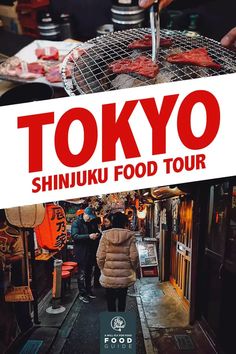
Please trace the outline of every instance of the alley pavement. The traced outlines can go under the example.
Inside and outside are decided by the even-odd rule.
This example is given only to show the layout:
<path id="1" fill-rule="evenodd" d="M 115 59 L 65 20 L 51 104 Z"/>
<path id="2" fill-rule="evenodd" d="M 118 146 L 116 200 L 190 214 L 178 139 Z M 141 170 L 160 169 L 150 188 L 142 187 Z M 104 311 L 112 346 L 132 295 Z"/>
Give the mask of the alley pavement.
<path id="1" fill-rule="evenodd" d="M 100 312 L 107 311 L 106 306 L 105 291 L 102 287 L 97 289 L 95 289 L 96 299 L 91 300 L 89 304 L 82 303 L 78 316 L 74 323 L 73 328 L 62 350 L 62 354 L 77 354 L 75 353 L 84 354 L 99 354 L 99 339 L 99 316 Z M 146 353 L 143 339 L 141 323 L 140 322 L 136 299 L 134 296 L 127 296 L 127 305 L 126 310 L 131 311 L 136 313 L 137 322 L 136 343 L 136 350 L 137 354 L 144 354 Z M 73 313 L 73 306 L 71 310 Z M 133 289 L 131 289 L 131 290 L 133 294 Z M 78 298 L 77 301 L 81 301 Z"/>
<path id="2" fill-rule="evenodd" d="M 136 282 L 135 287 L 130 288 L 128 291 L 126 311 L 133 311 L 136 315 L 136 354 L 216 354 L 208 339 L 203 332 L 198 322 L 191 326 L 188 323 L 188 310 L 177 294 L 173 286 L 168 282 L 160 283 L 157 278 L 142 278 Z M 71 288 L 64 298 L 62 304 L 66 307 L 66 312 L 56 315 L 50 315 L 46 312 L 46 308 L 51 304 L 46 302 L 40 314 L 41 324 L 33 328 L 29 334 L 16 343 L 7 354 L 32 354 L 36 353 L 41 354 L 99 354 L 100 339 L 99 326 L 99 313 L 106 311 L 105 289 L 101 288 L 95 289 L 96 299 L 91 300 L 90 304 L 86 304 L 79 300 L 76 279 L 73 279 Z"/>

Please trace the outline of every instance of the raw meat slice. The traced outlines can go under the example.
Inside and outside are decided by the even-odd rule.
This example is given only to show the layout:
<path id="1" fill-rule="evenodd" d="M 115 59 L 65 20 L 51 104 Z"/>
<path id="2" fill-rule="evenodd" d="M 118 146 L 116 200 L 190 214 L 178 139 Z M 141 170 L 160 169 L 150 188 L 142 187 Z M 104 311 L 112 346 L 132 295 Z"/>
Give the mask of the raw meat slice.
<path id="1" fill-rule="evenodd" d="M 5 74 L 8 76 L 16 76 L 16 73 L 17 67 L 15 67 L 8 63 L 6 63 L 5 66 L 5 71 L 6 69 Z"/>
<path id="2" fill-rule="evenodd" d="M 30 79 L 37 79 L 43 75 L 27 71 L 21 71 L 23 70 L 19 67 L 17 68 L 16 68 L 15 72 L 15 76 L 19 77 L 19 78 L 27 80 Z"/>
<path id="3" fill-rule="evenodd" d="M 79 46 L 73 49 L 70 54 L 68 60 L 69 62 L 73 62 L 80 58 L 82 56 L 87 53 L 87 50 L 95 46 L 95 44 L 87 43 L 82 45 L 84 46 L 83 47 L 79 47 Z"/>
<path id="4" fill-rule="evenodd" d="M 86 53 L 86 49 L 82 48 L 75 48 L 71 53 L 69 57 L 69 61 L 72 62 L 76 61 L 78 58 Z"/>
<path id="5" fill-rule="evenodd" d="M 21 62 L 20 58 L 19 58 L 15 56 L 11 57 L 6 60 L 6 63 L 13 67 L 17 67 Z"/>
<path id="6" fill-rule="evenodd" d="M 45 73 L 45 69 L 43 65 L 39 63 L 35 62 L 31 63 L 28 63 L 27 66 L 28 70 L 30 73 L 34 73 L 43 75 Z"/>
<path id="7" fill-rule="evenodd" d="M 0 74 L 6 76 L 16 76 L 16 70 L 19 66 L 21 62 L 19 58 L 14 56 L 9 58 L 4 62 L 0 65 Z"/>
<path id="8" fill-rule="evenodd" d="M 55 83 L 62 82 L 61 65 L 62 64 L 59 64 L 52 66 L 49 68 L 48 67 L 48 71 L 45 76 L 46 80 L 52 83 Z M 66 77 L 67 78 L 71 77 L 71 68 L 72 67 L 68 66 L 65 73 Z"/>
<path id="9" fill-rule="evenodd" d="M 173 40 L 170 38 L 161 38 L 160 41 L 160 46 L 165 47 L 169 47 L 173 44 Z"/>
<path id="10" fill-rule="evenodd" d="M 150 49 L 152 46 L 152 39 L 151 35 L 148 34 L 143 37 L 143 38 L 135 40 L 131 43 L 128 46 L 129 49 Z M 165 47 L 169 47 L 171 46 L 173 42 L 171 38 L 162 38 L 164 39 L 160 39 L 160 46 Z"/>
<path id="11" fill-rule="evenodd" d="M 197 48 L 184 52 L 183 52 L 176 54 L 172 54 L 167 57 L 167 61 L 171 63 L 190 64 L 199 66 L 212 68 L 219 69 L 221 68 L 221 65 L 213 61 L 213 60 L 209 55 L 206 48 L 202 47 L 203 48 Z"/>
<path id="12" fill-rule="evenodd" d="M 26 63 L 25 61 L 21 61 L 19 65 L 16 67 L 15 68 L 15 75 L 23 79 L 36 79 L 44 75 L 45 70 L 43 65 L 36 62 L 30 63 Z"/>
<path id="13" fill-rule="evenodd" d="M 57 48 L 53 47 L 47 47 L 45 48 L 37 48 L 35 51 L 35 53 L 38 59 L 49 60 L 58 60 L 59 58 L 59 53 Z"/>
<path id="14" fill-rule="evenodd" d="M 47 81 L 49 81 L 51 83 L 58 83 L 62 81 L 62 79 L 60 73 L 61 72 L 52 71 L 48 73 L 47 73 L 45 77 Z"/>
<path id="15" fill-rule="evenodd" d="M 0 65 L 0 75 L 7 75 L 7 70 L 6 66 Z"/>
<path id="16" fill-rule="evenodd" d="M 45 76 L 46 80 L 52 83 L 57 83 L 62 81 L 62 79 L 59 66 L 58 66 L 54 68 L 51 68 L 47 74 Z"/>
<path id="17" fill-rule="evenodd" d="M 109 69 L 111 69 L 113 73 L 121 74 L 122 73 L 136 73 L 149 78 L 153 78 L 158 74 L 159 70 L 159 68 L 157 64 L 156 64 L 150 59 L 144 56 L 140 56 L 134 59 L 121 59 L 113 62 L 109 65 Z"/>
<path id="18" fill-rule="evenodd" d="M 48 67 L 48 71 L 45 76 L 46 80 L 52 83 L 55 83 L 62 82 L 61 67 L 61 65 L 59 64 L 52 66 L 49 69 Z M 66 74 L 67 76 L 67 71 Z"/>
<path id="19" fill-rule="evenodd" d="M 45 71 L 43 65 L 39 63 L 36 62 L 32 63 L 27 63 L 23 61 L 20 61 L 17 57 L 13 57 L 8 59 L 5 63 L 3 63 L 0 69 L 0 74 L 13 77 L 14 76 L 16 76 L 23 79 L 36 79 L 43 75 Z"/>

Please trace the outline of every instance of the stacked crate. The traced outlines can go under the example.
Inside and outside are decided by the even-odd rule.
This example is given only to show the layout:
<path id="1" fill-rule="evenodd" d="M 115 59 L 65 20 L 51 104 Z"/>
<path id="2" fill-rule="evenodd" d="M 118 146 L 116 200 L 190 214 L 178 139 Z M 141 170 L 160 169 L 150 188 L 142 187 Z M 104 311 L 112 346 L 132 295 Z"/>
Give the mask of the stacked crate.
<path id="1" fill-rule="evenodd" d="M 43 10 L 46 9 L 49 4 L 49 0 L 18 0 L 17 6 L 16 10 L 18 14 L 18 18 L 21 25 L 22 31 L 23 34 L 31 36 L 35 38 L 39 38 L 39 34 L 37 22 L 38 12 Z"/>

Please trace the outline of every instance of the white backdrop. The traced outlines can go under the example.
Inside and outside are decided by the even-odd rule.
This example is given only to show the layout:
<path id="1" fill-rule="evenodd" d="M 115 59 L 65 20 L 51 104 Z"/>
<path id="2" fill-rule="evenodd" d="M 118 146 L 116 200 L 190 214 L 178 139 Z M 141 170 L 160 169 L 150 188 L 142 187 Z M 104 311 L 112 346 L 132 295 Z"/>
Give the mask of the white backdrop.
<path id="1" fill-rule="evenodd" d="M 0 184 L 0 208 L 95 195 L 99 194 L 179 183 L 236 175 L 235 143 L 236 121 L 236 97 L 235 93 L 236 81 L 236 74 L 226 75 L 123 90 L 36 102 L 11 106 L 0 107 L 0 130 L 1 134 L 0 145 L 1 161 Z M 166 153 L 152 155 L 152 128 L 139 101 L 136 106 L 129 120 L 130 127 L 141 157 L 126 158 L 119 138 L 116 145 L 116 157 L 115 161 L 102 162 L 102 153 L 107 147 L 102 140 L 102 106 L 116 102 L 116 113 L 117 119 L 126 101 L 141 100 L 148 98 L 153 98 L 160 112 L 163 96 L 179 95 L 166 127 Z M 98 137 L 95 151 L 89 160 L 80 166 L 68 167 L 61 163 L 55 151 L 54 138 L 57 125 L 63 114 L 74 108 L 84 108 L 91 112 L 96 121 Z M 179 137 L 177 127 L 177 120 L 179 109 L 186 96 L 197 90 L 205 90 L 214 96 L 220 108 L 220 122 L 219 129 L 213 141 L 207 146 L 198 150 L 190 149 L 183 145 Z M 54 123 L 43 126 L 42 131 L 42 158 L 43 162 L 42 171 L 29 172 L 29 128 L 18 128 L 19 117 L 39 114 L 54 111 Z M 84 139 L 84 129 L 78 117 L 70 126 L 68 142 L 71 153 L 75 155 L 81 151 Z M 192 134 L 196 137 L 201 137 L 206 128 L 206 110 L 202 104 L 197 103 L 192 110 L 191 121 Z M 194 168 L 190 171 L 183 170 L 178 172 L 174 172 L 172 160 L 170 164 L 170 173 L 167 173 L 165 159 L 183 158 L 193 156 L 192 161 L 196 161 L 196 154 L 201 162 L 198 169 Z M 114 170 L 116 166 L 132 165 L 125 169 L 128 174 L 134 165 L 141 164 L 138 171 L 141 175 L 142 168 L 149 161 L 154 173 L 151 177 L 146 174 L 142 177 L 136 175 L 128 179 L 123 175 L 124 167 L 116 168 L 120 173 L 115 180 Z M 84 185 L 59 189 L 59 176 L 63 175 L 72 183 L 73 176 L 77 176 L 77 171 L 88 180 Z M 105 182 L 94 184 L 94 177 L 98 178 L 98 169 Z M 52 180 L 50 189 L 46 184 L 43 192 L 42 185 L 43 181 Z M 86 138 L 89 142 L 87 147 L 91 146 L 93 140 L 87 131 Z M 181 131 L 187 131 L 187 123 L 180 127 Z M 66 145 L 66 140 L 60 142 L 61 146 Z M 180 165 L 179 160 L 175 165 L 178 170 Z M 31 183 L 36 177 L 37 185 Z M 34 154 L 31 148 L 30 154 Z M 89 182 L 88 176 L 92 177 Z"/>

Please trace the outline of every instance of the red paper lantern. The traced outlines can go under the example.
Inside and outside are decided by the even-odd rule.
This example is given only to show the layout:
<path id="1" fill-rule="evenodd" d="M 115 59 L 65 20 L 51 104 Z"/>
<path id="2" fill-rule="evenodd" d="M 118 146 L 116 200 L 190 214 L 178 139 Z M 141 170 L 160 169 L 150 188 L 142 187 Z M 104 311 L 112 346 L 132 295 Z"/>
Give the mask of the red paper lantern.
<path id="1" fill-rule="evenodd" d="M 67 241 L 66 219 L 64 211 L 62 207 L 56 204 L 47 204 L 46 209 L 45 216 L 43 222 L 37 227 L 35 229 L 36 236 L 38 245 L 42 248 L 49 250 L 59 250 L 63 248 Z"/>

